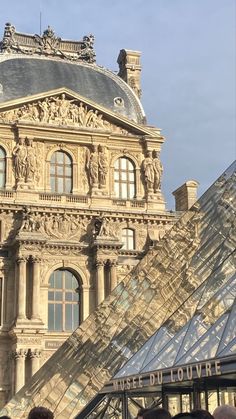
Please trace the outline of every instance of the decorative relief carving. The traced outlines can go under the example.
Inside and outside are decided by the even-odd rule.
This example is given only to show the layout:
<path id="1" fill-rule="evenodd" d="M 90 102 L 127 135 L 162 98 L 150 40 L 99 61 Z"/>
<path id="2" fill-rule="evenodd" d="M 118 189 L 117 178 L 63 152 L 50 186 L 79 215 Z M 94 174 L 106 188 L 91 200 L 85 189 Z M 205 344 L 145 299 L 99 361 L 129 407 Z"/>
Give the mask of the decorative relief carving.
<path id="1" fill-rule="evenodd" d="M 18 187 L 24 188 L 25 184 L 27 184 L 27 187 L 32 187 L 39 182 L 40 176 L 39 172 L 41 159 L 41 151 L 38 146 L 34 146 L 33 140 L 27 137 L 25 139 L 20 137 L 18 143 L 14 148 L 12 153 L 13 157 L 13 168 L 15 176 L 17 188 Z"/>
<path id="2" fill-rule="evenodd" d="M 93 144 L 92 150 L 87 149 L 86 156 L 85 165 L 88 175 L 89 184 L 91 188 L 96 189 L 104 189 L 106 185 L 106 181 L 108 170 L 108 163 L 107 148 L 104 146 L 99 144 L 99 146 Z"/>
<path id="3" fill-rule="evenodd" d="M 94 36 L 92 35 L 84 36 L 82 41 L 73 41 L 63 40 L 55 35 L 55 33 L 50 26 L 44 31 L 42 36 L 36 35 L 28 35 L 16 32 L 15 27 L 9 23 L 6 23 L 3 39 L 0 45 L 0 51 L 10 53 L 18 53 L 30 55 L 47 55 L 54 56 L 69 60 L 78 61 L 83 61 L 94 64 L 96 56 L 94 49 Z"/>
<path id="4" fill-rule="evenodd" d="M 69 125 L 86 128 L 95 129 L 100 129 L 120 134 L 129 135 L 128 131 L 107 121 L 102 114 L 76 99 L 68 99 L 64 93 L 62 95 L 54 97 L 52 96 L 43 100 L 32 103 L 26 104 L 19 108 L 12 109 L 1 113 L 0 116 L 0 121 L 7 123 L 11 123 L 19 121 L 48 123 L 50 124 Z"/>
<path id="5" fill-rule="evenodd" d="M 87 222 L 83 219 L 76 215 L 59 214 L 53 215 L 44 214 L 42 215 L 37 212 L 33 212 L 26 206 L 24 209 L 22 224 L 19 231 L 30 232 L 39 232 L 52 238 L 53 237 L 60 239 L 75 239 L 81 240 L 81 236 L 85 235 L 87 228 Z"/>
<path id="6" fill-rule="evenodd" d="M 147 155 L 145 159 L 143 160 L 142 165 L 142 169 L 144 181 L 145 186 L 147 194 L 154 193 L 154 194 L 160 191 L 161 189 L 161 179 L 163 171 L 163 167 L 160 158 L 159 152 L 158 152 L 154 150 L 153 152 L 149 151 L 148 150 Z"/>

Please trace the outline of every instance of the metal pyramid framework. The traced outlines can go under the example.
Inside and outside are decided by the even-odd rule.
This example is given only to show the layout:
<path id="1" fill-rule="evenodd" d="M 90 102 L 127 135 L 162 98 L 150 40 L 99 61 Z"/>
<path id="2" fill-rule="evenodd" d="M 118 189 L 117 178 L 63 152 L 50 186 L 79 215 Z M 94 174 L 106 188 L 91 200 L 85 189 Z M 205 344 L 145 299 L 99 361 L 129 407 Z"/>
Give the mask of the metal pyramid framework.
<path id="1" fill-rule="evenodd" d="M 234 163 L 212 186 L 194 206 L 191 210 L 185 213 L 163 239 L 156 248 L 149 252 L 129 275 L 117 287 L 107 299 L 81 325 L 61 347 L 6 406 L 0 413 L 19 418 L 25 418 L 31 407 L 40 404 L 48 407 L 54 411 L 57 418 L 73 418 L 94 400 L 105 384 L 116 374 L 120 376 L 131 374 L 135 370 L 150 370 L 159 366 L 174 365 L 205 356 L 214 356 L 218 353 L 228 355 L 235 347 L 235 334 L 233 318 L 236 309 L 233 305 L 234 289 L 235 238 L 236 164 Z"/>

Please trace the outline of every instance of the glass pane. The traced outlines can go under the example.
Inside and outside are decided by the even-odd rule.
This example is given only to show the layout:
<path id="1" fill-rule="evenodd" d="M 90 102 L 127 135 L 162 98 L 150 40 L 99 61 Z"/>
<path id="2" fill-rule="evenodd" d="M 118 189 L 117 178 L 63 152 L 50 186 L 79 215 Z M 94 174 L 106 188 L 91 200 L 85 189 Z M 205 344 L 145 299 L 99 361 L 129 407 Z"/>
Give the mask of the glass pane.
<path id="1" fill-rule="evenodd" d="M 64 163 L 68 165 L 72 164 L 71 163 L 71 159 L 65 152 L 64 155 Z"/>
<path id="2" fill-rule="evenodd" d="M 57 165 L 57 175 L 59 176 L 63 176 L 64 173 L 63 168 L 64 170 L 64 166 L 59 165 L 58 167 Z"/>
<path id="3" fill-rule="evenodd" d="M 134 184 L 130 184 L 129 186 L 130 198 L 134 198 L 135 194 L 135 191 Z"/>
<path id="4" fill-rule="evenodd" d="M 51 177 L 50 180 L 50 187 L 52 192 L 56 192 L 55 179 L 55 177 Z"/>
<path id="5" fill-rule="evenodd" d="M 64 153 L 62 152 L 56 152 L 56 159 L 57 163 L 63 164 L 64 160 Z"/>
<path id="6" fill-rule="evenodd" d="M 127 196 L 127 185 L 125 184 L 121 184 L 121 197 L 123 198 L 127 198 L 128 194 Z"/>
<path id="7" fill-rule="evenodd" d="M 64 184 L 63 180 L 65 179 L 62 178 L 57 178 L 57 192 L 59 193 L 63 193 L 64 191 Z"/>
<path id="8" fill-rule="evenodd" d="M 54 304 L 48 304 L 48 329 L 50 330 L 54 330 Z"/>
<path id="9" fill-rule="evenodd" d="M 120 165 L 121 169 L 126 170 L 127 166 L 127 159 L 125 158 L 121 158 L 120 160 L 121 164 Z"/>
<path id="10" fill-rule="evenodd" d="M 127 179 L 127 172 L 121 172 L 121 180 L 126 181 Z"/>
<path id="11" fill-rule="evenodd" d="M 5 152 L 0 146 L 0 158 L 5 158 Z"/>
<path id="12" fill-rule="evenodd" d="M 51 163 L 55 163 L 56 159 L 56 153 L 53 153 L 52 157 L 51 158 Z"/>
<path id="13" fill-rule="evenodd" d="M 71 166 L 66 166 L 65 169 L 65 175 L 71 177 L 72 171 Z"/>
<path id="14" fill-rule="evenodd" d="M 129 250 L 133 250 L 134 248 L 134 242 L 133 237 L 129 237 L 128 240 L 128 248 Z"/>
<path id="15" fill-rule="evenodd" d="M 71 179 L 69 178 L 67 179 L 65 179 L 65 193 L 71 193 L 72 185 Z"/>
<path id="16" fill-rule="evenodd" d="M 114 184 L 114 190 L 116 198 L 117 197 L 119 197 L 119 184 L 117 183 Z"/>
<path id="17" fill-rule="evenodd" d="M 115 171 L 114 174 L 114 178 L 115 180 L 119 180 L 119 172 Z"/>
<path id="18" fill-rule="evenodd" d="M 71 295 L 73 295 L 73 301 L 74 301 L 78 302 L 79 300 L 79 293 L 77 292 L 75 292 Z"/>
<path id="19" fill-rule="evenodd" d="M 78 286 L 78 282 L 74 275 L 70 274 L 72 275 L 72 289 L 75 290 Z"/>
<path id="20" fill-rule="evenodd" d="M 129 172 L 129 180 L 132 182 L 134 182 L 134 172 Z"/>
<path id="21" fill-rule="evenodd" d="M 65 330 L 72 330 L 72 307 L 74 306 L 67 304 L 66 303 L 65 310 Z"/>
<path id="22" fill-rule="evenodd" d="M 68 289 L 73 289 L 72 282 L 72 273 L 68 271 L 65 271 L 65 288 Z"/>
<path id="23" fill-rule="evenodd" d="M 55 175 L 55 167 L 57 167 L 53 164 L 51 164 L 50 167 L 50 173 L 51 175 Z"/>
<path id="24" fill-rule="evenodd" d="M 68 301 L 72 301 L 73 299 L 73 293 L 71 292 L 66 292 L 65 295 L 65 300 Z"/>
<path id="25" fill-rule="evenodd" d="M 78 327 L 79 323 L 79 306 L 77 305 L 73 305 L 73 323 L 72 328 L 73 330 Z"/>
<path id="26" fill-rule="evenodd" d="M 127 159 L 127 168 L 129 171 L 133 171 L 134 169 L 134 167 L 131 161 Z"/>
<path id="27" fill-rule="evenodd" d="M 0 171 L 0 187 L 4 187 L 5 185 L 5 173 L 1 173 Z"/>
<path id="28" fill-rule="evenodd" d="M 62 305 L 60 304 L 56 304 L 55 307 L 55 330 L 63 330 L 62 323 Z"/>
<path id="29" fill-rule="evenodd" d="M 62 301 L 62 292 L 60 291 L 56 291 L 55 294 L 55 301 Z"/>
<path id="30" fill-rule="evenodd" d="M 55 288 L 60 289 L 62 289 L 62 271 L 58 270 L 59 271 L 55 271 Z"/>
<path id="31" fill-rule="evenodd" d="M 48 292 L 48 299 L 52 301 L 54 301 L 54 292 Z"/>

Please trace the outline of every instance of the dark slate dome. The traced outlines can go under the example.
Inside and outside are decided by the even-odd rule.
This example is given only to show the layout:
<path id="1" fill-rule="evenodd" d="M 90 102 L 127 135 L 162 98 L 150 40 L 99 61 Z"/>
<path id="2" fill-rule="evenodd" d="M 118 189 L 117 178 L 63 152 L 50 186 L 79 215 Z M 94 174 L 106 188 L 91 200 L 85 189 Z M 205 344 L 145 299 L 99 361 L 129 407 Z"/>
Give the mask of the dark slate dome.
<path id="1" fill-rule="evenodd" d="M 68 88 L 85 97 L 109 109 L 138 123 L 143 123 L 144 119 L 144 114 L 139 100 L 130 87 L 118 76 L 112 72 L 94 64 L 78 63 L 72 63 L 51 58 L 39 57 L 41 58 L 0 54 L 0 103 L 11 100 L 36 94 L 63 87 Z M 123 101 L 115 100 L 116 98 L 121 98 Z"/>

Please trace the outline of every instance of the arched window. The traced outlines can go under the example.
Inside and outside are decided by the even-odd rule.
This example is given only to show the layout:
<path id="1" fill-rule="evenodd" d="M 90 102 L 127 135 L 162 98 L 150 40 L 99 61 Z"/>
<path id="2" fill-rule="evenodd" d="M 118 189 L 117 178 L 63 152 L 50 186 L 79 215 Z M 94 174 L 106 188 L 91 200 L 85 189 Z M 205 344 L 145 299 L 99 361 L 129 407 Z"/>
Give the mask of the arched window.
<path id="1" fill-rule="evenodd" d="M 122 229 L 122 242 L 123 244 L 122 249 L 127 250 L 134 250 L 135 248 L 135 243 L 134 230 L 126 228 L 128 229 Z"/>
<path id="2" fill-rule="evenodd" d="M 4 188 L 5 186 L 6 168 L 6 154 L 4 150 L 0 146 L 0 188 Z"/>
<path id="3" fill-rule="evenodd" d="M 79 285 L 75 276 L 68 270 L 59 269 L 52 273 L 49 280 L 48 301 L 48 331 L 72 331 L 76 329 L 80 322 L 80 298 L 81 298 Z"/>
<path id="4" fill-rule="evenodd" d="M 114 166 L 114 188 L 115 194 L 118 198 L 125 199 L 133 199 L 135 195 L 135 172 L 134 165 L 128 158 L 122 157 L 118 159 L 117 159 Z"/>
<path id="5" fill-rule="evenodd" d="M 72 161 L 69 155 L 62 151 L 57 151 L 53 153 L 50 164 L 50 177 L 51 191 L 57 193 L 72 193 Z"/>

